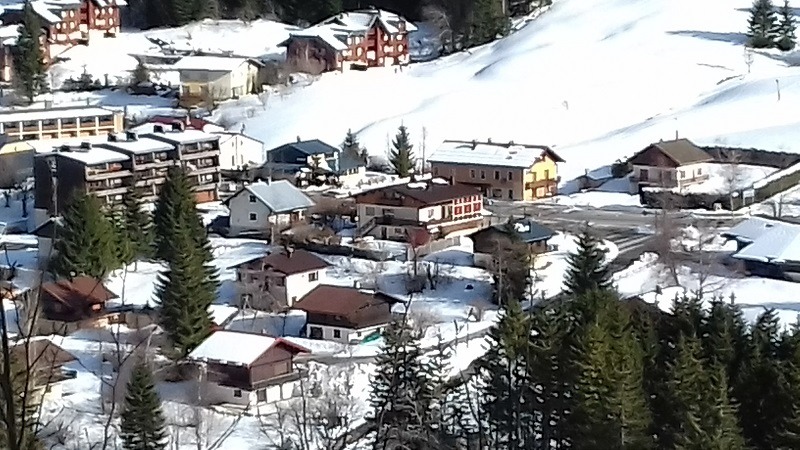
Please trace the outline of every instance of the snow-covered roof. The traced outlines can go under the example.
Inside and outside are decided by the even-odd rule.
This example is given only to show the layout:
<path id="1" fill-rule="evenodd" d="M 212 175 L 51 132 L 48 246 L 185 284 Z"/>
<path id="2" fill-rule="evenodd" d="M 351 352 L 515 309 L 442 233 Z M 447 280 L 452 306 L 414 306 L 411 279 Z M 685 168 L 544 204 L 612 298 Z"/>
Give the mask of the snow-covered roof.
<path id="1" fill-rule="evenodd" d="M 89 117 L 113 115 L 115 111 L 101 107 L 89 106 L 83 107 L 60 107 L 44 109 L 35 109 L 23 110 L 25 109 L 0 111 L 0 123 L 4 123 L 41 120 L 53 120 L 57 119 Z"/>
<path id="2" fill-rule="evenodd" d="M 471 164 L 493 166 L 528 168 L 541 159 L 543 155 L 548 154 L 557 161 L 563 161 L 546 146 L 523 145 L 511 143 L 498 143 L 469 141 L 445 141 L 433 153 L 428 159 L 429 162 L 436 162 L 456 164 Z"/>
<path id="3" fill-rule="evenodd" d="M 144 136 L 158 140 L 162 140 L 174 144 L 184 144 L 207 141 L 218 140 L 218 136 L 198 130 L 193 129 L 179 130 L 170 130 L 168 125 L 163 125 L 164 131 L 162 132 L 155 131 Z"/>
<path id="4" fill-rule="evenodd" d="M 104 147 L 114 150 L 121 150 L 133 153 L 149 153 L 163 151 L 168 151 L 174 148 L 171 144 L 158 140 L 145 137 L 139 138 L 135 140 L 123 140 L 126 138 L 122 134 L 119 141 L 110 141 L 100 144 Z"/>
<path id="5" fill-rule="evenodd" d="M 791 261 L 795 262 L 800 261 L 800 226 L 791 224 L 781 224 L 774 227 L 760 236 L 752 243 L 734 255 L 736 258 L 743 259 L 780 263 Z"/>
<path id="6" fill-rule="evenodd" d="M 87 165 L 93 165 L 114 162 L 128 161 L 129 157 L 123 154 L 108 149 L 93 147 L 87 150 L 75 149 L 68 151 L 58 151 L 57 153 L 60 157 L 64 157 L 79 161 Z"/>
<path id="7" fill-rule="evenodd" d="M 32 147 L 37 154 L 44 154 L 56 152 L 63 147 L 78 147 L 82 144 L 89 143 L 93 145 L 97 145 L 105 143 L 108 137 L 104 136 L 87 136 L 85 137 L 66 138 L 54 139 L 48 139 L 30 140 L 25 142 Z"/>
<path id="8" fill-rule="evenodd" d="M 231 198 L 245 191 L 253 195 L 262 202 L 275 213 L 280 213 L 293 211 L 308 208 L 314 205 L 314 202 L 300 190 L 287 180 L 279 180 L 268 182 L 257 182 L 246 186 Z"/>
<path id="9" fill-rule="evenodd" d="M 753 242 L 760 237 L 778 227 L 785 226 L 792 226 L 792 225 L 775 220 L 759 217 L 751 217 L 739 223 L 722 234 L 725 237 L 731 238 L 746 242 Z"/>
<path id="10" fill-rule="evenodd" d="M 19 25 L 7 25 L 0 27 L 0 42 L 3 45 L 12 45 L 16 44 L 19 34 Z M 0 12 L 2 9 L 0 7 Z"/>
<path id="11" fill-rule="evenodd" d="M 31 1 L 31 5 L 34 11 L 38 15 L 45 21 L 51 24 L 53 24 L 61 22 L 61 17 L 60 17 L 51 11 L 51 8 L 55 9 L 59 9 L 59 5 L 54 5 L 49 3 L 42 0 Z"/>
<path id="12" fill-rule="evenodd" d="M 405 31 L 416 31 L 417 27 L 397 14 L 385 10 L 377 9 L 363 9 L 347 12 L 343 12 L 337 15 L 324 20 L 322 24 L 329 25 L 333 25 L 344 31 L 355 32 L 361 32 L 370 28 L 375 21 L 380 21 L 384 28 L 391 33 L 400 33 L 399 26 L 400 21 L 405 23 Z"/>
<path id="13" fill-rule="evenodd" d="M 217 331 L 210 336 L 188 355 L 188 359 L 199 361 L 214 361 L 234 365 L 249 365 L 276 343 L 277 339 L 262 335 L 225 331 Z"/>
<path id="14" fill-rule="evenodd" d="M 337 34 L 341 35 L 346 41 L 347 33 L 338 32 L 332 28 L 327 26 L 318 25 L 307 29 L 296 32 L 292 32 L 290 36 L 295 37 L 318 38 L 335 50 L 339 51 L 346 50 L 348 47 L 342 38 L 337 37 Z"/>
<path id="15" fill-rule="evenodd" d="M 186 56 L 175 63 L 172 67 L 175 70 L 225 72 L 230 72 L 235 70 L 243 64 L 248 62 L 248 58 L 234 57 L 210 56 Z"/>

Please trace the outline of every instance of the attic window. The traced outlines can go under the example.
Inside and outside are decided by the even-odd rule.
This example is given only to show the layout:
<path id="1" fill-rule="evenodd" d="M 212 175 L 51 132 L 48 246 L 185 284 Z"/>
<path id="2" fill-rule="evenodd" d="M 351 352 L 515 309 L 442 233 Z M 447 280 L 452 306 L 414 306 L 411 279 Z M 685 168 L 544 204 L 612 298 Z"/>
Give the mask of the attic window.
<path id="1" fill-rule="evenodd" d="M 257 203 L 256 196 L 251 194 L 250 196 L 249 194 L 249 202 L 252 203 Z"/>

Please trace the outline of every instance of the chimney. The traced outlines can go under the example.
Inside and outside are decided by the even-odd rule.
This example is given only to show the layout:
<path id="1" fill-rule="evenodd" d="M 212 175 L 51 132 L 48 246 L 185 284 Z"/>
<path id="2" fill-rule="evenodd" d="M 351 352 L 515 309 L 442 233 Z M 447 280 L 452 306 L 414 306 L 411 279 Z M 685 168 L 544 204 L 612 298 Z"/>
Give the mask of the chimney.
<path id="1" fill-rule="evenodd" d="M 298 135 L 296 138 L 296 142 L 300 143 L 301 141 L 301 137 Z"/>
<path id="2" fill-rule="evenodd" d="M 492 142 L 491 138 L 487 138 L 487 143 L 491 144 Z"/>
<path id="3" fill-rule="evenodd" d="M 118 140 L 117 135 L 114 133 L 110 133 L 107 137 L 108 142 L 117 142 Z"/>
<path id="4" fill-rule="evenodd" d="M 510 146 L 508 147 L 513 146 L 515 145 L 513 140 L 511 140 L 512 141 L 509 141 L 508 145 Z"/>
<path id="5" fill-rule="evenodd" d="M 475 149 L 477 145 L 477 141 L 473 139 L 472 141 L 472 145 L 473 149 Z"/>
<path id="6" fill-rule="evenodd" d="M 129 141 L 138 141 L 138 135 L 136 132 L 132 131 L 126 131 L 126 140 Z"/>
<path id="7" fill-rule="evenodd" d="M 154 134 L 155 133 L 163 133 L 165 132 L 164 128 L 162 124 L 155 124 L 153 127 Z"/>
<path id="8" fill-rule="evenodd" d="M 172 131 L 184 131 L 184 127 L 185 127 L 184 123 L 177 121 L 170 124 L 172 125 L 171 127 Z"/>
<path id="9" fill-rule="evenodd" d="M 83 142 L 81 142 L 80 147 L 81 150 L 89 150 L 93 147 L 92 146 L 91 142 L 85 141 Z"/>

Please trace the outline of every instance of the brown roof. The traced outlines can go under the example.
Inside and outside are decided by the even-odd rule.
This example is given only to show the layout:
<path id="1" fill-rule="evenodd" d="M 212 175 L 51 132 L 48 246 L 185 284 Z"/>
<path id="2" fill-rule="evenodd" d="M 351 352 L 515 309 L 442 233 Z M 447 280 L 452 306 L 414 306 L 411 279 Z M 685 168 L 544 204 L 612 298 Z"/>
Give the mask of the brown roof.
<path id="1" fill-rule="evenodd" d="M 315 288 L 304 297 L 294 307 L 307 313 L 307 323 L 358 329 L 388 323 L 391 318 L 391 305 L 400 301 L 382 293 L 362 290 L 350 287 L 322 285 Z"/>
<path id="2" fill-rule="evenodd" d="M 265 266 L 270 268 L 275 271 L 287 275 L 289 275 L 327 268 L 331 265 L 318 256 L 308 251 L 301 249 L 294 249 L 290 250 L 282 249 L 268 254 L 262 257 L 256 258 L 245 263 L 244 264 L 257 260 L 261 260 Z"/>
<path id="3" fill-rule="evenodd" d="M 357 201 L 364 198 L 371 198 L 372 201 L 378 200 L 376 204 L 380 204 L 380 196 L 375 196 L 375 194 L 381 194 L 388 199 L 399 197 L 407 197 L 416 200 L 422 204 L 429 205 L 437 204 L 468 196 L 481 194 L 476 187 L 463 184 L 441 184 L 428 181 L 422 181 L 409 184 L 414 185 L 419 182 L 419 185 L 425 184 L 425 187 L 411 187 L 407 184 L 390 186 L 366 191 L 356 195 L 355 197 Z M 394 204 L 390 202 L 386 204 Z"/>
<path id="4" fill-rule="evenodd" d="M 663 141 L 650 145 L 658 149 L 669 158 L 679 165 L 684 165 L 702 162 L 712 161 L 714 159 L 706 152 L 687 139 L 677 139 L 679 140 Z"/>
<path id="5" fill-rule="evenodd" d="M 65 279 L 60 280 L 43 284 L 41 289 L 53 299 L 62 303 L 70 305 L 91 304 L 97 304 L 106 302 L 108 300 L 118 298 L 118 296 L 106 288 L 100 280 L 89 277 L 76 277 L 71 280 Z"/>
<path id="6" fill-rule="evenodd" d="M 29 341 L 27 338 L 16 342 L 12 349 L 12 353 L 17 360 L 26 366 L 30 365 L 39 369 L 59 368 L 67 363 L 77 360 L 76 357 L 48 339 L 44 338 L 31 338 Z M 26 347 L 28 350 L 28 361 L 25 360 L 25 353 Z"/>

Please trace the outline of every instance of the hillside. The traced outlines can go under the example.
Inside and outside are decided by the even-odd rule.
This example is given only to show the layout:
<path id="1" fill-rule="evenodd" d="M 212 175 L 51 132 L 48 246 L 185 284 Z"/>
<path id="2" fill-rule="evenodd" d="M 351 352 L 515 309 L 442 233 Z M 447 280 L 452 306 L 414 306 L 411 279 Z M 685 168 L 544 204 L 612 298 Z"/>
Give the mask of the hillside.
<path id="1" fill-rule="evenodd" d="M 562 173 L 566 179 L 633 153 L 651 141 L 672 138 L 678 128 L 681 135 L 703 143 L 721 143 L 800 151 L 800 145 L 793 137 L 798 122 L 789 111 L 799 98 L 800 69 L 790 67 L 776 51 L 753 54 L 752 72 L 748 74 L 743 50 L 749 0 L 711 0 L 700 3 L 684 0 L 560 0 L 550 11 L 511 36 L 484 47 L 428 63 L 414 65 L 397 74 L 393 68 L 325 75 L 316 83 L 284 97 L 271 99 L 267 107 L 249 108 L 249 118 L 241 108 L 223 109 L 220 114 L 244 122 L 248 131 L 272 147 L 300 137 L 340 142 L 349 127 L 356 131 L 372 155 L 385 155 L 387 138 L 403 122 L 419 142 L 423 126 L 427 129 L 429 151 L 445 138 L 509 140 L 555 146 L 567 161 Z M 781 101 L 777 102 L 775 79 L 780 79 Z"/>

